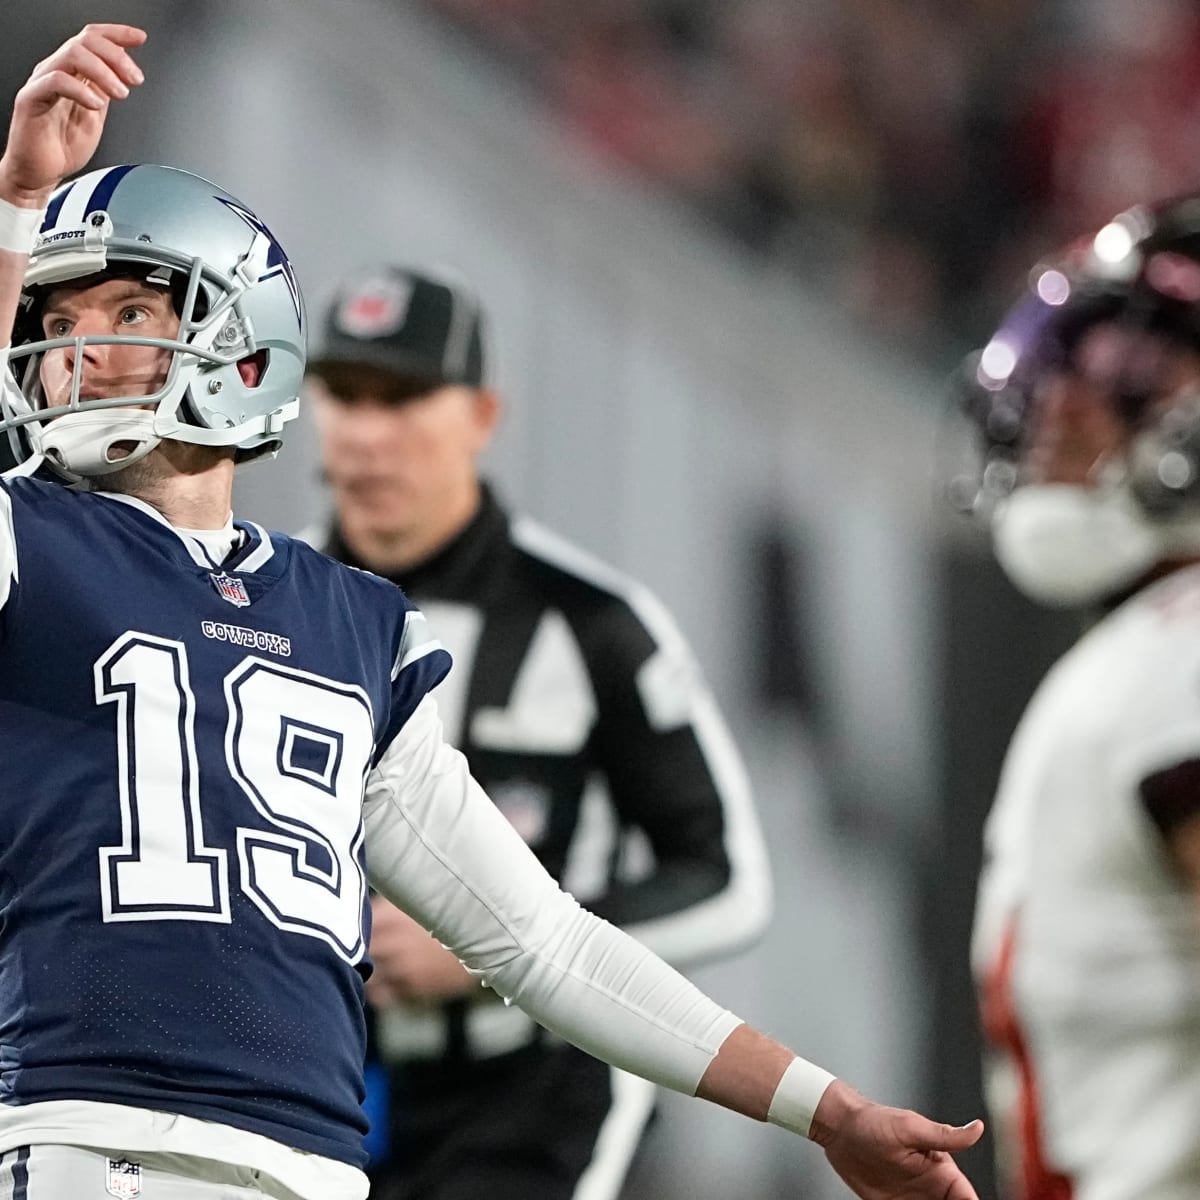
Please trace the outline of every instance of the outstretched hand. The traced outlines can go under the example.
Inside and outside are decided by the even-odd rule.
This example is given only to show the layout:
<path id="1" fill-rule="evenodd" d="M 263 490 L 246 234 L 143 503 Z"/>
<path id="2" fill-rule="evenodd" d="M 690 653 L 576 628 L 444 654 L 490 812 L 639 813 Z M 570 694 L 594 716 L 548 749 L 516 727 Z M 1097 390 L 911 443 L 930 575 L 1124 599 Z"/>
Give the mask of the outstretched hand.
<path id="1" fill-rule="evenodd" d="M 146 32 L 136 27 L 117 24 L 93 24 L 87 26 L 37 65 L 16 97 L 6 147 L 0 162 L 0 198 L 31 207 L 41 206 L 63 179 L 87 165 L 99 142 L 111 100 L 126 98 L 131 87 L 141 84 L 144 76 L 128 51 L 146 41 Z"/>
<path id="2" fill-rule="evenodd" d="M 912 1111 L 887 1107 L 868 1101 L 839 1080 L 828 1087 L 816 1111 L 810 1136 L 823 1147 L 831 1166 L 856 1195 L 865 1200 L 979 1200 L 974 1189 L 950 1155 L 974 1144 L 983 1132 L 983 1122 L 976 1120 L 962 1128 L 936 1123 Z"/>

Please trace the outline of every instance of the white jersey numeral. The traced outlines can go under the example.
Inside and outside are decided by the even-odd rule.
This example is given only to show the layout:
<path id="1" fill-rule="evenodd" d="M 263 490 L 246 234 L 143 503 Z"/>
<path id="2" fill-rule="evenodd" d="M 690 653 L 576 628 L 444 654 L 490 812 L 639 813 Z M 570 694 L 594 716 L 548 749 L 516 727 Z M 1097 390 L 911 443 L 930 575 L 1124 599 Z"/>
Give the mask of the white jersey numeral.
<path id="1" fill-rule="evenodd" d="M 231 773 L 257 810 L 278 832 L 241 828 L 237 830 L 241 889 L 281 929 L 324 938 L 354 962 L 362 951 L 362 917 L 366 883 L 358 861 L 363 835 L 361 808 L 365 770 L 374 744 L 370 705 L 363 691 L 252 657 L 226 676 L 225 688 L 229 709 L 225 754 Z"/>
<path id="2" fill-rule="evenodd" d="M 366 882 L 359 862 L 362 839 L 361 796 L 374 741 L 371 705 L 364 690 L 249 656 L 223 680 L 228 711 L 224 755 L 231 775 L 270 829 L 236 827 L 240 889 L 277 928 L 326 941 L 347 961 L 356 962 L 363 954 L 362 919 Z M 226 850 L 205 843 L 195 733 L 195 697 L 190 687 L 186 648 L 180 643 L 131 631 L 116 640 L 95 666 L 97 704 L 117 704 L 118 761 L 122 818 L 122 845 L 99 849 L 104 921 L 181 920 L 231 921 Z"/>
<path id="3" fill-rule="evenodd" d="M 180 643 L 131 631 L 119 637 L 94 666 L 96 699 L 99 704 L 116 703 L 118 771 L 122 819 L 122 844 L 99 849 L 104 921 L 183 919 L 229 922 L 230 918 L 226 851 L 205 845 L 199 801 L 199 781 L 194 729 L 195 697 L 191 691 L 185 647 Z"/>

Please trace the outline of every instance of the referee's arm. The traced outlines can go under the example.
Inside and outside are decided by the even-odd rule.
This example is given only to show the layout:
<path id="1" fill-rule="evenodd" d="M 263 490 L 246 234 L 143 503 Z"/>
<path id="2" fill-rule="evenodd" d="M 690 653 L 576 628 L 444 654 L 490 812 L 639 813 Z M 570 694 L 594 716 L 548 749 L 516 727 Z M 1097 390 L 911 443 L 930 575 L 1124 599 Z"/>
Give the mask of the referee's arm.
<path id="1" fill-rule="evenodd" d="M 673 619 L 651 595 L 641 589 L 628 602 L 615 598 L 601 618 L 590 623 L 585 646 L 599 709 L 591 747 L 595 763 L 606 778 L 613 807 L 623 831 L 641 830 L 653 854 L 653 867 L 648 875 L 623 881 L 618 873 L 606 894 L 588 898 L 588 908 L 626 930 L 677 967 L 735 952 L 762 935 L 771 914 L 771 885 L 768 860 L 744 765 L 710 690 Z"/>

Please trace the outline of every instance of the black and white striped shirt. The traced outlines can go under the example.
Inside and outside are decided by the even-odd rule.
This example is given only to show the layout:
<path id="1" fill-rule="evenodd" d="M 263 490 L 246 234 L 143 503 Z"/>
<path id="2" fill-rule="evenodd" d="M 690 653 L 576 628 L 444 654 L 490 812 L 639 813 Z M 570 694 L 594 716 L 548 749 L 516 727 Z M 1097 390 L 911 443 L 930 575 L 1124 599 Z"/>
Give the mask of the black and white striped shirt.
<path id="1" fill-rule="evenodd" d="M 694 657 L 670 615 L 649 591 L 526 518 L 511 518 L 485 486 L 480 510 L 465 530 L 432 558 L 392 579 L 424 613 L 456 665 L 435 693 L 448 738 L 464 752 L 473 774 L 554 876 L 589 909 L 621 926 L 675 966 L 685 966 L 739 950 L 762 933 L 772 902 L 766 854 L 743 764 Z M 310 540 L 339 561 L 362 567 L 335 525 Z"/>

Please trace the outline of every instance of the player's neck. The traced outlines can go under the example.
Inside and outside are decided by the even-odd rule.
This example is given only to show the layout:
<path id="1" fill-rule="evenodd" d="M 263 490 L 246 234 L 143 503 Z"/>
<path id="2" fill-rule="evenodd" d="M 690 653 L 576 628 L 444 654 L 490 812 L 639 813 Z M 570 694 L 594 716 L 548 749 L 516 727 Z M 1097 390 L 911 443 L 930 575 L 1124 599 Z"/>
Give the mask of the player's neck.
<path id="1" fill-rule="evenodd" d="M 191 529 L 218 529 L 225 526 L 231 516 L 234 463 L 231 452 L 167 441 L 145 457 L 127 468 L 96 480 L 96 490 L 116 492 L 134 497 L 153 507 L 174 527 Z"/>

